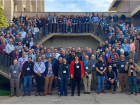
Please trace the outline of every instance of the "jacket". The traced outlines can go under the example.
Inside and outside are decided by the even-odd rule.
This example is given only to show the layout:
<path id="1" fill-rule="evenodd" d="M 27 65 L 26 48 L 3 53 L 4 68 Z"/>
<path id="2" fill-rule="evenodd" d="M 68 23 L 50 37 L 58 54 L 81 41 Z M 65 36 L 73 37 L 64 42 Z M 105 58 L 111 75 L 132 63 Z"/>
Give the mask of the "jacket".
<path id="1" fill-rule="evenodd" d="M 73 80 L 74 76 L 74 65 L 75 61 L 73 60 L 70 65 L 70 74 L 73 76 L 71 77 Z M 81 79 L 84 74 L 84 71 L 83 62 L 81 61 L 79 61 L 81 65 Z"/>
<path id="2" fill-rule="evenodd" d="M 83 63 L 84 68 L 84 72 L 88 72 L 86 73 L 91 74 L 92 69 L 92 65 L 90 61 L 87 62 L 87 65 L 85 60 Z"/>
<path id="3" fill-rule="evenodd" d="M 135 52 L 139 51 L 139 41 L 137 40 L 133 43 L 135 43 Z"/>
<path id="4" fill-rule="evenodd" d="M 111 61 L 113 58 L 112 57 L 112 53 L 114 58 L 114 54 L 117 54 L 117 59 L 120 59 L 119 55 L 116 53 L 113 54 L 112 52 L 110 55 L 109 53 L 108 59 L 108 63 L 111 63 Z"/>
<path id="5" fill-rule="evenodd" d="M 6 54 L 5 49 L 6 43 L 5 45 L 1 44 L 0 47 L 0 52 L 4 54 Z"/>
<path id="6" fill-rule="evenodd" d="M 62 78 L 63 66 L 63 64 L 60 64 L 59 66 L 58 77 Z M 67 64 L 68 68 L 68 78 L 70 78 L 70 66 L 71 65 Z M 62 79 L 60 79 L 60 83 L 62 83 Z"/>
<path id="7" fill-rule="evenodd" d="M 47 76 L 48 72 L 48 62 L 49 61 L 45 62 L 45 65 L 46 69 L 44 73 L 44 76 Z M 54 75 L 54 63 L 51 62 L 52 66 L 52 69 Z"/>
<path id="8" fill-rule="evenodd" d="M 128 76 L 131 76 L 131 69 L 129 64 L 126 64 L 125 67 L 125 71 L 128 71 Z M 138 67 L 136 63 L 135 64 L 133 71 L 133 76 L 137 76 L 136 72 L 138 71 Z M 133 65 L 134 65 L 134 64 L 133 63 Z M 129 67 L 128 68 L 128 66 L 129 66 Z"/>

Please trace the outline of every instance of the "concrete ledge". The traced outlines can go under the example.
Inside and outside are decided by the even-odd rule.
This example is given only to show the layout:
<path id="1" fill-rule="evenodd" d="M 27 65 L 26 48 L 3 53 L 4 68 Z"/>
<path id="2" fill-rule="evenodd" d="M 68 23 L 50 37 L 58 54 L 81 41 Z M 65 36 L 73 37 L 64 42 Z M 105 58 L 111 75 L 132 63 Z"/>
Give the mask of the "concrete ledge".
<path id="1" fill-rule="evenodd" d="M 131 12 L 131 16 L 133 16 L 137 14 L 140 10 L 140 4 L 138 7 Z M 139 15 L 139 14 L 138 13 L 138 15 Z"/>
<path id="2" fill-rule="evenodd" d="M 95 35 L 91 33 L 54 33 L 50 34 L 47 36 L 41 39 L 38 43 L 40 46 L 42 44 L 47 40 L 54 36 L 90 36 L 94 38 L 98 41 L 103 43 L 104 45 L 105 43 L 105 42 Z"/>
<path id="3" fill-rule="evenodd" d="M 1 70 L 0 69 L 0 74 L 7 78 L 8 79 L 10 79 L 9 75 Z"/>

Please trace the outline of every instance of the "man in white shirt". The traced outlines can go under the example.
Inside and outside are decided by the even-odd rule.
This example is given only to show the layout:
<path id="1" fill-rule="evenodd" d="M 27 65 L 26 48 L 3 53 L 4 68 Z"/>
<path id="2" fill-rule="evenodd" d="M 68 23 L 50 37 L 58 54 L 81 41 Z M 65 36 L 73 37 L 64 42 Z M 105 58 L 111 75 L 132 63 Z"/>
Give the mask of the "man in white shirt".
<path id="1" fill-rule="evenodd" d="M 15 50 L 15 48 L 13 44 L 13 40 L 11 39 L 9 39 L 9 44 L 7 44 L 5 48 L 5 52 L 10 56 L 11 56 L 11 52 Z"/>
<path id="2" fill-rule="evenodd" d="M 26 37 L 26 33 L 22 27 L 21 36 L 23 39 Z"/>

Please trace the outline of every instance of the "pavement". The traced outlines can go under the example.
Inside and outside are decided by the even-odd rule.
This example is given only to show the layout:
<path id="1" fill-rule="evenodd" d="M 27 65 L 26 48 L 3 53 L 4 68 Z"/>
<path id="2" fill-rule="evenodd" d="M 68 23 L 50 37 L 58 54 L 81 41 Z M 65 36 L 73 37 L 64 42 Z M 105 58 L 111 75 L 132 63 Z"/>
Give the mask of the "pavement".
<path id="1" fill-rule="evenodd" d="M 50 95 L 44 96 L 37 96 L 33 95 L 29 96 L 23 96 L 25 97 L 21 96 L 19 97 L 13 96 L 15 97 L 10 98 L 7 96 L 0 96 L 0 104 L 140 104 L 140 94 L 136 95 L 138 96 L 133 95 L 129 95 L 124 93 L 115 93 L 117 94 L 108 93 L 104 94 L 106 93 L 96 94 L 98 93 L 85 94 L 81 93 L 81 96 L 77 96 L 76 92 L 75 94 L 76 95 L 72 97 L 70 93 L 68 93 L 68 96 L 61 96 L 61 97 L 56 94 L 53 94 L 51 97 Z"/>

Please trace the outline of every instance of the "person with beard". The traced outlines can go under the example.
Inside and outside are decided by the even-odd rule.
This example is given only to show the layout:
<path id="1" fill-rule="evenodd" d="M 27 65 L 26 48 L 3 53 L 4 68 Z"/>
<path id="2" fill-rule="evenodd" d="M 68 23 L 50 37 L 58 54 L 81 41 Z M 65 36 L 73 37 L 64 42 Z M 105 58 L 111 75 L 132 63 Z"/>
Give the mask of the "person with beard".
<path id="1" fill-rule="evenodd" d="M 102 53 L 104 49 L 102 42 L 101 44 L 100 42 L 99 47 L 97 47 L 96 52 L 99 48 L 100 52 L 101 53 Z"/>
<path id="2" fill-rule="evenodd" d="M 127 62 L 125 66 L 125 70 L 129 72 L 128 73 L 129 85 L 130 91 L 129 95 L 133 94 L 133 85 L 134 83 L 135 91 L 135 95 L 137 95 L 137 77 L 138 67 L 136 63 L 133 63 L 133 62 L 132 58 L 129 58 L 129 62 Z"/>
<path id="3" fill-rule="evenodd" d="M 114 85 L 114 89 L 112 93 L 113 94 L 115 94 L 117 85 L 116 77 L 116 73 L 113 71 L 112 70 L 112 66 L 110 64 L 108 67 L 108 71 L 106 73 L 106 82 L 107 80 L 106 86 L 110 91 L 111 89 L 111 85 Z"/>
<path id="4" fill-rule="evenodd" d="M 97 76 L 98 83 L 98 87 L 97 91 L 98 89 L 97 94 L 100 94 L 101 89 L 100 86 L 102 86 L 102 93 L 106 93 L 104 89 L 105 73 L 106 69 L 106 65 L 103 61 L 103 57 L 101 56 L 100 56 L 97 63 L 96 62 L 95 68 L 96 66 Z"/>
<path id="5" fill-rule="evenodd" d="M 23 41 L 23 44 L 27 45 L 25 46 L 29 48 L 30 39 L 28 34 L 26 34 L 26 36 Z"/>
<path id="6" fill-rule="evenodd" d="M 74 59 L 74 53 L 73 50 L 68 58 L 68 63 L 71 64 L 71 63 Z"/>
<path id="7" fill-rule="evenodd" d="M 86 53 L 84 49 L 82 52 L 82 57 L 81 55 L 80 59 L 83 63 L 85 61 L 85 57 Z"/>

